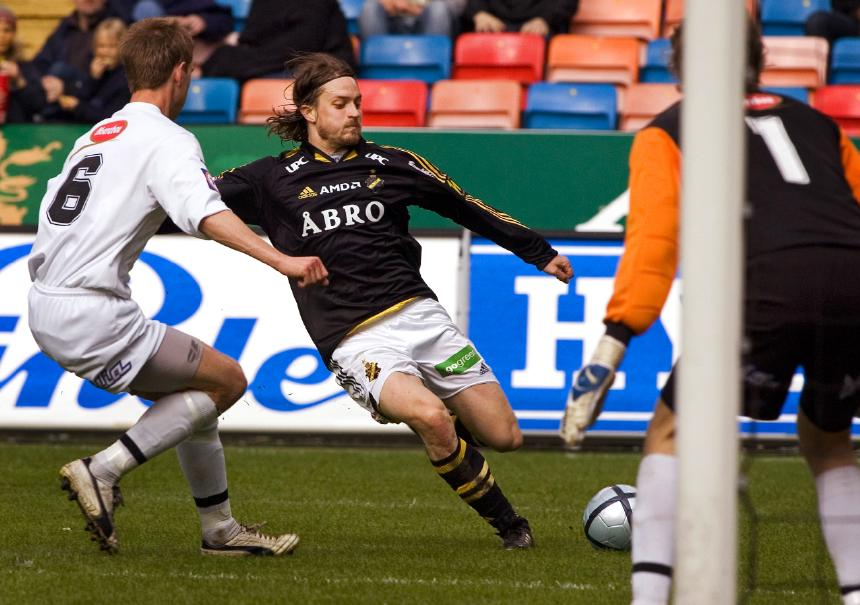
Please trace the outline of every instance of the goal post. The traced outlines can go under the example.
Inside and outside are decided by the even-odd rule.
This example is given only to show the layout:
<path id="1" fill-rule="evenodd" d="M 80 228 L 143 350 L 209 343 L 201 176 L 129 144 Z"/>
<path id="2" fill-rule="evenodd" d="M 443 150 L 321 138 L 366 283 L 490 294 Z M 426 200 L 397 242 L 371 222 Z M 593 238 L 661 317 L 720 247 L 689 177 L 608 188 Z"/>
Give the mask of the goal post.
<path id="1" fill-rule="evenodd" d="M 684 100 L 681 119 L 682 175 L 681 268 L 683 279 L 682 344 L 677 404 L 678 420 L 677 443 L 679 466 L 675 591 L 676 603 L 727 604 L 736 602 L 738 437 L 737 428 L 740 394 L 741 316 L 743 239 L 742 232 L 742 203 L 745 166 L 743 112 L 746 36 L 744 0 L 686 0 L 683 47 Z"/>

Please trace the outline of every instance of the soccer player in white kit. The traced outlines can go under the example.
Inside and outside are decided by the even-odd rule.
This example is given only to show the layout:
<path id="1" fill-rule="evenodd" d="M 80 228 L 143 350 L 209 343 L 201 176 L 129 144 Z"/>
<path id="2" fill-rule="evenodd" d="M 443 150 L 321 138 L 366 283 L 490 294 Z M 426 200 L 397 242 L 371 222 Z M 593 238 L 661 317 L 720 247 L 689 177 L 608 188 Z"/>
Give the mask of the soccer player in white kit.
<path id="1" fill-rule="evenodd" d="M 238 363 L 186 334 L 146 318 L 130 296 L 129 272 L 149 239 L 168 215 L 182 231 L 238 250 L 307 285 L 327 285 L 327 270 L 317 257 L 286 257 L 252 232 L 224 205 L 206 170 L 197 139 L 174 122 L 185 101 L 190 80 L 192 39 L 181 27 L 165 19 L 148 19 L 133 25 L 122 44 L 121 55 L 132 93 L 131 102 L 77 140 L 59 175 L 50 181 L 41 205 L 38 232 L 28 265 L 33 284 L 29 294 L 29 325 L 39 348 L 68 370 L 111 392 L 128 392 L 152 400 L 153 404 L 119 440 L 91 457 L 69 462 L 60 471 L 63 488 L 77 501 L 92 536 L 110 554 L 119 548 L 112 513 L 121 500 L 117 483 L 125 473 L 175 445 L 201 518 L 203 554 L 225 555 L 279 555 L 291 552 L 300 540 L 294 533 L 270 537 L 237 522 L 231 515 L 223 450 L 218 433 L 218 416 L 242 396 L 248 384 Z"/>

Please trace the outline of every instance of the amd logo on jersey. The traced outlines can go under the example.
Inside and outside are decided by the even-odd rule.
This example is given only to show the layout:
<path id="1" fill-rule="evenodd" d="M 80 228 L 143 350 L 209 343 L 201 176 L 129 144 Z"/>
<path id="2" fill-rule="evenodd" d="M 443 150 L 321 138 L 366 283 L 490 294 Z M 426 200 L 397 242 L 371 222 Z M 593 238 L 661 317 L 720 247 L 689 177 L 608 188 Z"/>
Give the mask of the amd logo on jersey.
<path id="1" fill-rule="evenodd" d="M 315 221 L 310 212 L 306 210 L 303 214 L 303 221 L 302 238 L 306 237 L 310 234 L 318 234 L 324 231 L 336 229 L 341 226 L 352 226 L 358 224 L 375 223 L 381 220 L 385 212 L 385 207 L 381 202 L 373 200 L 362 207 L 357 204 L 347 204 L 340 208 L 334 208 L 326 209 L 313 214 L 317 216 Z"/>

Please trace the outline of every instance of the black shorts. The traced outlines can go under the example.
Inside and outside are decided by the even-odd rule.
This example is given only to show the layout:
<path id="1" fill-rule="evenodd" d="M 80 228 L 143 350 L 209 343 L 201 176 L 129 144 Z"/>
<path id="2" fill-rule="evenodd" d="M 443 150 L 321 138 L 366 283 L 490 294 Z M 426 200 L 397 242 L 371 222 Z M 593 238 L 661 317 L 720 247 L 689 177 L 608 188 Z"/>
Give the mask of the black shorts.
<path id="1" fill-rule="evenodd" d="M 776 420 L 780 415 L 792 378 L 799 366 L 804 369 L 805 381 L 799 406 L 815 426 L 824 431 L 837 432 L 848 429 L 860 402 L 860 250 L 826 248 L 806 248 L 776 253 L 749 261 L 747 266 L 744 314 L 744 338 L 742 358 L 743 394 L 743 414 L 757 420 Z M 674 410 L 675 367 L 660 395 L 662 400 Z"/>

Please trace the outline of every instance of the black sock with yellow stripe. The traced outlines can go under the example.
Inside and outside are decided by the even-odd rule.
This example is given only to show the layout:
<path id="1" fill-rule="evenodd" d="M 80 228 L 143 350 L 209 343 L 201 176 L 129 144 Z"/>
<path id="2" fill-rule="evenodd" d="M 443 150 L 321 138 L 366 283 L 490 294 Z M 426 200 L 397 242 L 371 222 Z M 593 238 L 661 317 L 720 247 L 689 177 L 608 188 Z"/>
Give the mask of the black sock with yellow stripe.
<path id="1" fill-rule="evenodd" d="M 432 462 L 436 471 L 467 504 L 492 525 L 499 530 L 516 518 L 516 514 L 494 479 L 487 462 L 478 449 L 467 443 L 462 439 L 458 439 L 457 447 L 450 455 L 441 460 Z"/>

